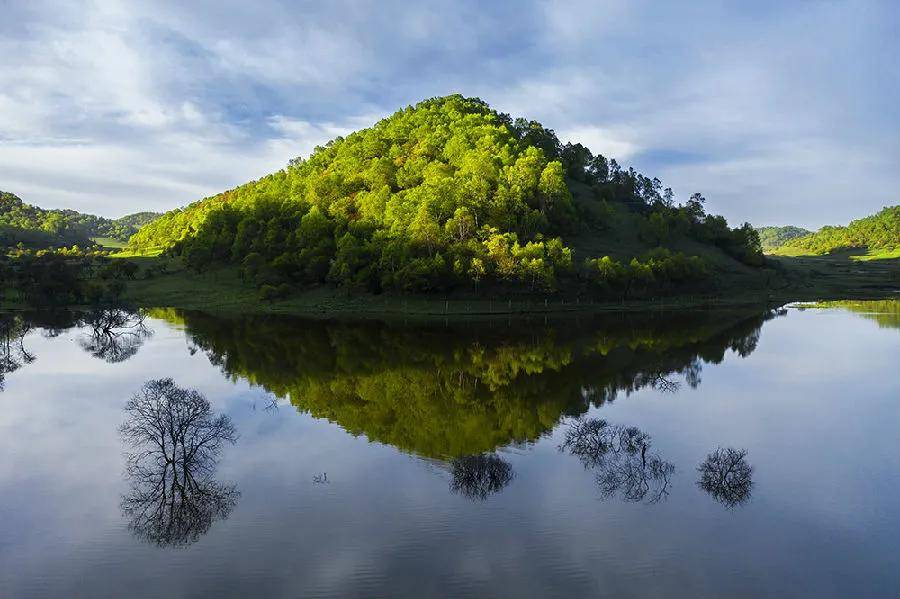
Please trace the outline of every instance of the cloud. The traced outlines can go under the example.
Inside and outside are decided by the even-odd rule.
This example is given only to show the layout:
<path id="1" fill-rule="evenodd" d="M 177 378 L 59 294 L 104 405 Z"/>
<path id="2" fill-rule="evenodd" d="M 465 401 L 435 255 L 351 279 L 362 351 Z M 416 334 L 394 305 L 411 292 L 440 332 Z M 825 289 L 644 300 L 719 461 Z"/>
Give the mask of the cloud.
<path id="1" fill-rule="evenodd" d="M 133 210 L 171 208 L 264 175 L 324 142 L 424 98 L 458 92 L 481 97 L 503 111 L 540 120 L 560 134 L 660 178 L 683 197 L 698 189 L 729 219 L 817 226 L 856 217 L 897 200 L 900 120 L 895 108 L 900 98 L 900 10 L 892 2 L 731 5 L 711 2 L 669 4 L 643 1 L 416 4 L 397 1 L 320 3 L 208 1 L 164 5 L 147 1 L 83 1 L 63 5 L 37 0 L 3 3 L 0 26 L 0 186 L 43 206 L 66 206 L 113 215 Z"/>

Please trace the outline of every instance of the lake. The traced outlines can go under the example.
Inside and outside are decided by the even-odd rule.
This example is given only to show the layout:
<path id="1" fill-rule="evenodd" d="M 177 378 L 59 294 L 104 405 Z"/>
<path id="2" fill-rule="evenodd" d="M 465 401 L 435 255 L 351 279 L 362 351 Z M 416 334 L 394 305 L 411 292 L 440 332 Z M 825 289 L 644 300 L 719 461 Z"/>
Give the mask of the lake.
<path id="1" fill-rule="evenodd" d="M 225 318 L 170 310 L 0 314 L 0 523 L 0 597 L 181 597 L 226 596 L 346 597 L 900 597 L 900 301 L 837 302 L 821 307 L 609 314 L 574 318 L 420 323 L 336 322 L 280 317 Z"/>

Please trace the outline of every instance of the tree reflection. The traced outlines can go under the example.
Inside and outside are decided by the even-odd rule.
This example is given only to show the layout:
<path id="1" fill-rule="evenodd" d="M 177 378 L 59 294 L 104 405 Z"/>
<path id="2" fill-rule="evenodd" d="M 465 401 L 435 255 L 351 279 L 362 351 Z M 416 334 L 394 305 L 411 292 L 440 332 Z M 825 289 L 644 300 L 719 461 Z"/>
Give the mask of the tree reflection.
<path id="1" fill-rule="evenodd" d="M 347 431 L 427 457 L 438 459 L 495 453 L 499 447 L 533 441 L 552 430 L 563 416 L 580 416 L 590 409 L 647 388 L 674 393 L 681 387 L 697 387 L 705 364 L 721 362 L 731 347 L 745 352 L 754 347 L 761 325 L 774 315 L 768 311 L 693 311 L 677 314 L 605 314 L 540 323 L 529 320 L 483 326 L 469 323 L 403 325 L 372 322 L 295 321 L 286 317 L 266 316 L 226 319 L 196 312 L 150 311 L 153 317 L 166 319 L 184 326 L 191 344 L 229 375 L 245 378 L 302 411 L 338 424 Z"/>
<path id="2" fill-rule="evenodd" d="M 708 493 L 717 501 L 730 509 L 744 503 L 750 499 L 753 484 L 752 479 L 753 468 L 746 460 L 747 450 L 739 449 L 730 448 L 718 448 L 707 456 L 706 460 L 697 467 L 701 477 L 696 484 Z"/>
<path id="3" fill-rule="evenodd" d="M 652 441 L 649 435 L 637 428 L 611 425 L 605 420 L 579 418 L 570 425 L 559 449 L 579 458 L 585 468 L 596 471 L 596 481 L 604 499 L 620 494 L 623 501 L 655 503 L 667 497 L 670 479 L 675 469 L 673 464 L 650 452 Z"/>
<path id="4" fill-rule="evenodd" d="M 145 317 L 139 313 L 135 313 L 120 309 L 102 309 L 88 313 L 83 320 L 85 325 L 91 328 L 88 334 L 82 334 L 79 338 L 79 343 L 83 349 L 95 357 L 110 363 L 118 363 L 126 360 L 135 355 L 144 342 L 154 333 L 145 323 Z"/>
<path id="5" fill-rule="evenodd" d="M 478 454 L 459 458 L 452 460 L 451 465 L 452 480 L 450 484 L 451 491 L 458 493 L 470 499 L 483 501 L 489 496 L 502 490 L 512 481 L 515 475 L 511 465 L 495 454 Z"/>
<path id="6" fill-rule="evenodd" d="M 238 434 L 229 417 L 213 414 L 209 401 L 197 391 L 179 388 L 171 379 L 160 379 L 147 382 L 125 405 L 127 420 L 120 428 L 122 439 L 133 448 L 127 455 L 126 476 L 130 485 L 129 492 L 123 496 L 121 507 L 130 529 L 136 536 L 159 546 L 182 546 L 191 544 L 208 531 L 213 522 L 227 518 L 240 495 L 234 485 L 220 483 L 213 478 L 222 446 L 237 441 Z"/>
<path id="7" fill-rule="evenodd" d="M 27 322 L 18 316 L 6 314 L 0 316 L 0 391 L 5 387 L 5 375 L 35 361 L 35 356 L 28 352 L 24 344 L 24 340 L 31 328 Z"/>

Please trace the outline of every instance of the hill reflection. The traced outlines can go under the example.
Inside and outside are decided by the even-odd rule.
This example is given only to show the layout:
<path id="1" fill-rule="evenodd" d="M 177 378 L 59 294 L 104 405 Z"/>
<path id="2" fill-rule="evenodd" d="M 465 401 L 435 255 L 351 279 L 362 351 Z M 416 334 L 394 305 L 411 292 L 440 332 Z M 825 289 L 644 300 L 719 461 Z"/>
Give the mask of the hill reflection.
<path id="1" fill-rule="evenodd" d="M 700 385 L 703 363 L 719 363 L 729 351 L 745 357 L 755 349 L 762 324 L 777 314 L 771 311 L 620 314 L 549 324 L 527 321 L 507 323 L 491 322 L 410 327 L 378 323 L 351 323 L 301 320 L 281 317 L 216 318 L 205 314 L 164 310 L 150 314 L 184 326 L 190 341 L 228 376 L 242 378 L 286 400 L 303 412 L 334 422 L 349 432 L 423 456 L 444 459 L 488 455 L 501 446 L 531 442 L 552 429 L 565 416 L 579 416 L 594 407 L 647 387 L 675 393 L 681 385 Z"/>

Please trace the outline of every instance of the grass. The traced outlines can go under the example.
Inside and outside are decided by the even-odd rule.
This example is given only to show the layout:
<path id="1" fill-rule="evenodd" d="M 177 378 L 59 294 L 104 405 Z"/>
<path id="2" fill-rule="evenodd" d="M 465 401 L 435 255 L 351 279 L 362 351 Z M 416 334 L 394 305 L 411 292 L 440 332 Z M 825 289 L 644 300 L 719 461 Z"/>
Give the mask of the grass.
<path id="1" fill-rule="evenodd" d="M 90 240 L 106 249 L 121 249 L 126 247 L 128 243 L 114 238 L 104 237 L 94 237 Z"/>
<path id="2" fill-rule="evenodd" d="M 217 313 L 289 313 L 325 317 L 333 316 L 424 317 L 476 317 L 542 313 L 553 314 L 557 313 L 631 309 L 638 310 L 742 305 L 767 301 L 764 294 L 719 296 L 697 294 L 626 302 L 591 302 L 583 298 L 539 295 L 507 298 L 477 297 L 470 294 L 415 295 L 352 293 L 331 287 L 321 286 L 295 292 L 286 298 L 270 302 L 259 300 L 257 290 L 251 283 L 241 280 L 237 267 L 222 267 L 198 273 L 186 269 L 179 261 L 161 257 L 140 256 L 124 258 L 137 263 L 140 268 L 137 279 L 128 283 L 124 298 L 126 302 L 142 307 L 168 307 Z M 163 265 L 167 272 L 144 279 L 144 273 L 151 267 L 157 272 Z"/>
<path id="3" fill-rule="evenodd" d="M 810 258 L 814 257 L 821 258 L 826 258 L 830 256 L 834 256 L 859 261 L 882 260 L 888 260 L 900 258 L 900 248 L 891 250 L 887 249 L 874 249 L 870 250 L 866 247 L 854 248 L 847 248 L 834 251 L 828 254 L 821 255 L 815 254 L 806 249 L 787 246 L 782 246 L 772 251 L 770 255 L 799 258 L 804 257 Z"/>

